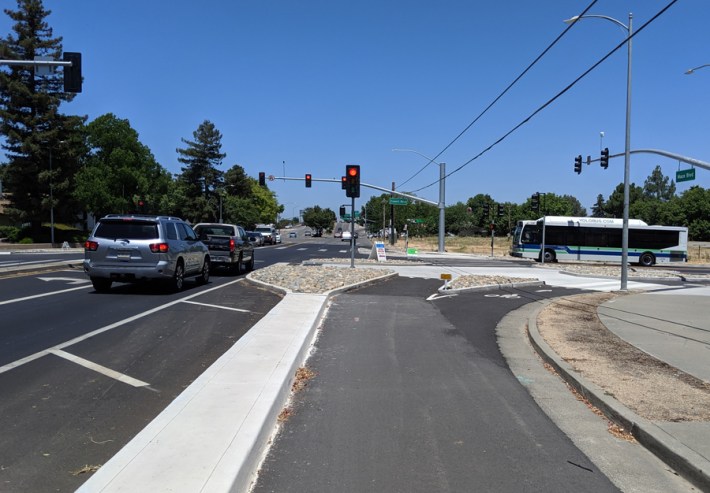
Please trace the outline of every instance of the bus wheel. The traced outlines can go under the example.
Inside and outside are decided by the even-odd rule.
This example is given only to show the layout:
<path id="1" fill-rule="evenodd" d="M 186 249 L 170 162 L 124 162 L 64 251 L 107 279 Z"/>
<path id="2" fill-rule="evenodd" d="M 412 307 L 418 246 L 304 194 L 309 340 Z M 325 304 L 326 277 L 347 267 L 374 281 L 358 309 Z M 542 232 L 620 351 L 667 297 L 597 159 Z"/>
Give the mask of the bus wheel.
<path id="1" fill-rule="evenodd" d="M 653 254 L 649 252 L 644 252 L 639 258 L 639 265 L 647 267 L 652 267 L 655 263 L 655 258 Z"/>
<path id="2" fill-rule="evenodd" d="M 556 262 L 556 256 L 554 251 L 552 250 L 545 250 L 544 255 L 544 261 L 550 263 L 552 262 Z"/>

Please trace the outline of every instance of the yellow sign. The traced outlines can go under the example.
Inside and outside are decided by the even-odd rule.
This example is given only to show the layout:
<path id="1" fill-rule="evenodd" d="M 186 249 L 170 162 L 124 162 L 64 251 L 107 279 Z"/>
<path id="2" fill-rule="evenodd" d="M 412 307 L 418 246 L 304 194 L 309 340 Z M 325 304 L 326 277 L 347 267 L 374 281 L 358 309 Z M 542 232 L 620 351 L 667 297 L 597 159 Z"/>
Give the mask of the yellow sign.
<path id="1" fill-rule="evenodd" d="M 445 280 L 449 281 L 452 280 L 452 274 L 448 273 L 443 273 L 445 274 L 441 274 L 440 277 L 441 280 Z"/>

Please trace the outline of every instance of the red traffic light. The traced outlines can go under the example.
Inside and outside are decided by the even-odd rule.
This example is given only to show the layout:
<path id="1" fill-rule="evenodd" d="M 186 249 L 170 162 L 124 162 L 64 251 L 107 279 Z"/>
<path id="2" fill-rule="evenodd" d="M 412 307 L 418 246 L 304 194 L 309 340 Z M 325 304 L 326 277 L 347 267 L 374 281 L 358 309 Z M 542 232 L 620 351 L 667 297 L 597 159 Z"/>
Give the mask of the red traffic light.
<path id="1" fill-rule="evenodd" d="M 346 165 L 346 196 L 354 198 L 360 197 L 360 165 Z"/>
<path id="2" fill-rule="evenodd" d="M 305 174 L 305 186 L 308 188 L 310 188 L 312 183 L 312 178 L 311 174 Z"/>

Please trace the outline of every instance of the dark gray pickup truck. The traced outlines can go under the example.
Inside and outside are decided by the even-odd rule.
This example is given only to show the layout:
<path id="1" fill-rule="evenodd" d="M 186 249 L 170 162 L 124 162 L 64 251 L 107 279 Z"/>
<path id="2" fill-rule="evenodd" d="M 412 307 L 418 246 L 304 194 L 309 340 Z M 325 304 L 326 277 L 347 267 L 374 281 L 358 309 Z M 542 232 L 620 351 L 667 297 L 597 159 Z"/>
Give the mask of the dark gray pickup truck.
<path id="1" fill-rule="evenodd" d="M 202 242 L 208 247 L 212 267 L 225 267 L 237 275 L 254 269 L 254 249 L 248 238 L 244 229 L 238 225 L 222 223 L 198 223 L 193 228 Z"/>

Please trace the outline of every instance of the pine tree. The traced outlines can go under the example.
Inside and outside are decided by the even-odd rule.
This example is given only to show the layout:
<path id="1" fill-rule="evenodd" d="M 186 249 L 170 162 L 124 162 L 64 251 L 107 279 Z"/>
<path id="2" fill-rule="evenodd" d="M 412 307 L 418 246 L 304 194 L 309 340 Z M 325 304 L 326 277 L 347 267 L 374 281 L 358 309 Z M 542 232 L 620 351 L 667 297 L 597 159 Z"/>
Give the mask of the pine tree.
<path id="1" fill-rule="evenodd" d="M 180 139 L 188 146 L 183 149 L 176 149 L 179 155 L 178 161 L 183 164 L 180 180 L 184 187 L 187 204 L 184 205 L 183 210 L 189 219 L 195 221 L 203 221 L 214 220 L 218 219 L 219 198 L 218 193 L 222 187 L 224 172 L 218 169 L 226 155 L 221 152 L 221 140 L 222 136 L 213 123 L 205 120 L 193 134 L 194 140 Z"/>
<path id="2" fill-rule="evenodd" d="M 648 198 L 663 201 L 667 201 L 675 196 L 676 186 L 673 180 L 663 174 L 660 166 L 658 164 L 646 180 L 645 179 L 643 190 L 644 196 Z"/>
<path id="3" fill-rule="evenodd" d="M 602 194 L 598 194 L 595 204 L 592 207 L 592 217 L 599 218 L 606 217 L 605 210 L 605 202 Z"/>
<path id="4" fill-rule="evenodd" d="M 57 220 L 74 219 L 77 207 L 71 196 L 73 176 L 78 164 L 82 141 L 83 118 L 58 114 L 60 103 L 73 100 L 74 95 L 62 92 L 63 77 L 61 71 L 47 76 L 38 75 L 34 66 L 13 65 L 0 68 L 0 133 L 5 139 L 3 146 L 9 161 L 5 164 L 4 187 L 11 197 L 10 215 L 18 221 L 31 223 L 34 232 L 38 232 L 41 224 L 49 219 L 50 209 L 54 210 Z M 41 0 L 17 0 L 17 10 L 3 10 L 14 22 L 11 32 L 0 45 L 0 57 L 4 59 L 32 60 L 37 56 L 47 56 L 60 60 L 62 51 L 62 37 L 53 37 L 53 32 L 45 20 L 52 12 L 45 10 Z"/>

